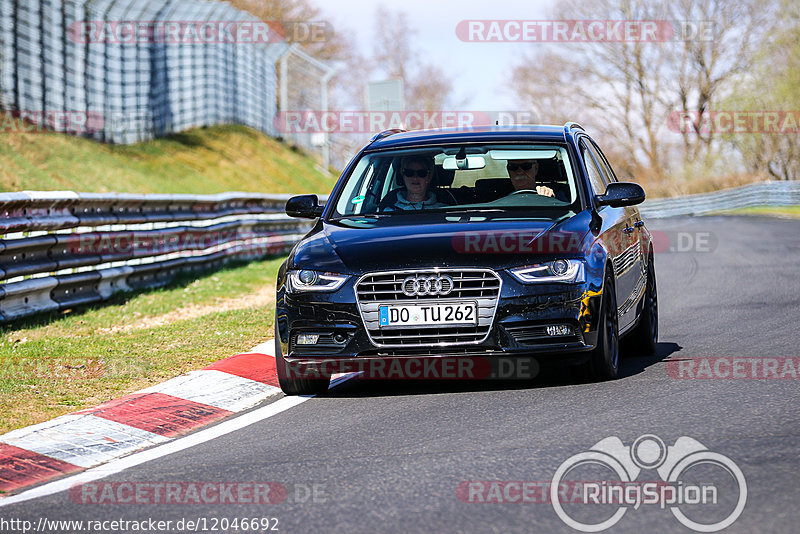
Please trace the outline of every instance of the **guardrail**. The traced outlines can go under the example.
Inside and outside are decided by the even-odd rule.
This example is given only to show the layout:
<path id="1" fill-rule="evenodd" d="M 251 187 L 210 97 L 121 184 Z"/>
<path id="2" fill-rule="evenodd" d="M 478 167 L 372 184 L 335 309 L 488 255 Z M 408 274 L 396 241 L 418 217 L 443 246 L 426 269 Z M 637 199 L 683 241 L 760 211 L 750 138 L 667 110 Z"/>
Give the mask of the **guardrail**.
<path id="1" fill-rule="evenodd" d="M 104 301 L 116 292 L 164 286 L 180 272 L 217 268 L 234 259 L 253 259 L 285 253 L 310 229 L 310 222 L 291 218 L 284 213 L 285 202 L 291 195 L 269 195 L 245 193 L 228 193 L 217 195 L 168 195 L 100 194 L 65 192 L 21 192 L 0 194 L 0 323 L 42 312 L 68 309 L 80 305 Z M 716 192 L 675 198 L 648 200 L 640 207 L 643 217 L 654 218 L 703 214 L 751 206 L 783 206 L 800 204 L 800 182 L 765 182 Z"/>
<path id="2" fill-rule="evenodd" d="M 800 205 L 800 182 L 786 181 L 769 181 L 761 183 L 734 188 L 708 193 L 691 195 L 675 198 L 647 200 L 640 206 L 640 211 L 643 217 L 650 218 L 661 218 L 677 216 L 700 215 L 726 210 L 757 206 L 781 206 Z"/>
<path id="3" fill-rule="evenodd" d="M 166 285 L 180 272 L 217 268 L 234 259 L 252 259 L 286 253 L 310 228 L 310 222 L 289 218 L 283 210 L 290 195 L 264 195 L 245 193 L 195 196 L 182 195 L 91 194 L 68 192 L 22 192 L 0 194 L 0 323 L 41 312 L 61 310 L 108 299 L 115 292 Z"/>

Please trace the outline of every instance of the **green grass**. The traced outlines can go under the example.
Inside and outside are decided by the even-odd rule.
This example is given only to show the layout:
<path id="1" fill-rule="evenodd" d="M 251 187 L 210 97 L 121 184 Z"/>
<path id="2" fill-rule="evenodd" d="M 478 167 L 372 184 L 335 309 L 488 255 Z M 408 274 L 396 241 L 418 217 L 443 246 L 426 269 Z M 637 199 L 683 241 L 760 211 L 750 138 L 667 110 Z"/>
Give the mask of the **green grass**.
<path id="1" fill-rule="evenodd" d="M 800 218 L 800 205 L 795 206 L 776 207 L 766 206 L 759 206 L 732 210 L 728 210 L 718 213 L 729 215 L 757 215 L 772 216 L 788 218 Z"/>
<path id="2" fill-rule="evenodd" d="M 86 408 L 168 379 L 187 371 L 199 369 L 215 361 L 249 349 L 271 337 L 274 314 L 274 281 L 282 258 L 229 267 L 198 279 L 186 276 L 179 278 L 165 288 L 148 292 L 116 295 L 108 305 L 75 310 L 69 313 L 42 315 L 0 327 L 0 404 L 3 408 L 0 418 L 0 433 L 44 421 L 63 414 Z"/>
<path id="3" fill-rule="evenodd" d="M 211 194 L 229 191 L 273 193 L 328 193 L 335 179 L 320 172 L 313 158 L 255 130 L 239 125 L 226 125 L 191 130 L 164 138 L 129 146 L 108 145 L 82 138 L 54 133 L 28 134 L 0 133 L 0 191 L 41 190 L 70 190 L 88 192 L 169 193 Z"/>
<path id="4" fill-rule="evenodd" d="M 0 433 L 92 406 L 173 377 L 250 348 L 271 337 L 274 308 L 274 282 L 280 259 L 229 267 L 209 274 L 182 276 L 164 289 L 117 295 L 103 305 L 41 315 L 0 326 Z M 0 134 L 0 191 L 41 190 L 70 190 L 88 192 L 167 193 L 211 194 L 229 191 L 272 193 L 328 193 L 335 179 L 320 172 L 314 159 L 272 138 L 244 126 L 230 125 L 196 129 L 138 145 L 114 146 L 62 134 Z"/>

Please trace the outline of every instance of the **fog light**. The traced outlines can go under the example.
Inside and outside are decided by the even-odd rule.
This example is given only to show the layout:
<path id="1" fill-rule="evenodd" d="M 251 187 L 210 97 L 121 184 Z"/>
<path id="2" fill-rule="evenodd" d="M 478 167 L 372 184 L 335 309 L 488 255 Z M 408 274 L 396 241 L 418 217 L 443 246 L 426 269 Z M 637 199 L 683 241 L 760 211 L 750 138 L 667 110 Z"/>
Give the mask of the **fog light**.
<path id="1" fill-rule="evenodd" d="M 552 325 L 546 327 L 546 332 L 548 336 L 566 336 L 572 334 L 572 328 L 568 325 Z"/>
<path id="2" fill-rule="evenodd" d="M 334 341 L 339 344 L 342 344 L 346 342 L 347 336 L 344 334 L 340 333 L 336 333 L 333 337 Z"/>
<path id="3" fill-rule="evenodd" d="M 314 345 L 317 343 L 320 336 L 317 334 L 299 334 L 297 337 L 297 345 Z"/>

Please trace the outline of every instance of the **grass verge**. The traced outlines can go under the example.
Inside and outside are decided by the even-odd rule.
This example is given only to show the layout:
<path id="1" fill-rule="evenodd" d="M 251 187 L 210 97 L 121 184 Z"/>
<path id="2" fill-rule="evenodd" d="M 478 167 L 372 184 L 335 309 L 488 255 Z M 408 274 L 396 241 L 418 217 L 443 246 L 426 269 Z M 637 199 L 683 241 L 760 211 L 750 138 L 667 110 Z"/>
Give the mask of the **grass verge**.
<path id="1" fill-rule="evenodd" d="M 241 125 L 224 125 L 190 130 L 174 135 L 133 145 L 109 145 L 78 137 L 54 133 L 21 134 L 13 133 L 0 134 L 0 191 L 41 190 L 70 190 L 88 192 L 167 193 L 211 194 L 232 191 L 283 193 L 329 193 L 335 179 L 320 172 L 314 159 L 260 132 Z"/>
<path id="2" fill-rule="evenodd" d="M 800 205 L 796 206 L 785 206 L 781 207 L 761 206 L 743 208 L 718 212 L 719 214 L 730 215 L 752 215 L 771 216 L 785 218 L 800 218 Z"/>
<path id="3" fill-rule="evenodd" d="M 249 349 L 271 337 L 274 314 L 274 283 L 282 258 L 230 266 L 197 279 L 193 276 L 180 277 L 164 288 L 153 291 L 115 295 L 107 305 L 25 319 L 0 328 L 0 433 L 48 420 L 63 414 L 86 408 L 163 381 L 188 371 L 199 369 L 215 361 Z"/>

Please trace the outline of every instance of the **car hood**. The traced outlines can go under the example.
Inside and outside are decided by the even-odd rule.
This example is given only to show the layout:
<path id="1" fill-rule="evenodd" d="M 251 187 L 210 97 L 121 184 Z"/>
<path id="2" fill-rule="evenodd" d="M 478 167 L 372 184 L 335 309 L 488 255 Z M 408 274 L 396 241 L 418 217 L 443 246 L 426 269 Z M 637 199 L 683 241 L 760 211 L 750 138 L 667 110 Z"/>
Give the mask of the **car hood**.
<path id="1" fill-rule="evenodd" d="M 355 274 L 367 271 L 422 268 L 430 266 L 443 267 L 488 267 L 499 269 L 545 261 L 550 258 L 582 255 L 591 217 L 588 212 L 582 212 L 557 222 L 539 220 L 491 222 L 462 222 L 427 224 L 408 224 L 363 228 L 346 227 L 336 223 L 322 222 L 296 247 L 290 260 L 291 268 L 306 268 Z"/>

